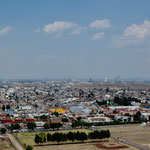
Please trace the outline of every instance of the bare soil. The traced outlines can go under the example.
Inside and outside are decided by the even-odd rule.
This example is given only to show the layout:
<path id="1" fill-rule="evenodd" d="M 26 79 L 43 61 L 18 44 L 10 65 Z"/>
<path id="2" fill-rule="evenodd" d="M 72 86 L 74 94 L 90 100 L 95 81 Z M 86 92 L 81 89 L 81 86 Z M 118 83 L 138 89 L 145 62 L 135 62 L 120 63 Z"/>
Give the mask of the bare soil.
<path id="1" fill-rule="evenodd" d="M 150 126 L 143 126 L 139 125 L 136 125 L 132 126 L 124 126 L 112 127 L 114 126 L 108 127 L 108 128 L 113 136 L 114 136 L 130 141 L 136 143 L 140 145 L 147 146 L 150 148 Z"/>
<path id="2" fill-rule="evenodd" d="M 34 150 L 55 150 L 53 149 L 58 150 L 110 150 L 108 149 L 119 150 L 117 149 L 122 150 L 137 150 L 137 149 L 132 147 L 119 142 L 112 139 L 109 139 L 109 140 L 101 142 L 93 143 L 89 143 L 77 144 L 61 145 L 56 145 L 46 146 L 34 147 Z"/>
<path id="3" fill-rule="evenodd" d="M 0 139 L 0 150 L 15 150 L 13 146 L 12 145 L 9 140 L 4 140 Z"/>

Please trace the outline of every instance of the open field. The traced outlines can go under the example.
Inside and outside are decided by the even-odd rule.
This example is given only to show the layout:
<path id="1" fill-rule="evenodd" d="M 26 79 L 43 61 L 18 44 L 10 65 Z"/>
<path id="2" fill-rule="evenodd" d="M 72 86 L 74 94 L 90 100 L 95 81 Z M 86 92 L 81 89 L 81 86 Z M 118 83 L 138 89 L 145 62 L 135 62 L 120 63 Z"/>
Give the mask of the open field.
<path id="1" fill-rule="evenodd" d="M 9 140 L 1 140 L 0 138 L 0 150 L 15 150 L 13 146 L 12 145 Z"/>
<path id="2" fill-rule="evenodd" d="M 29 132 L 27 133 L 16 133 L 15 136 L 17 136 L 20 142 L 24 145 L 30 145 L 34 146 L 34 150 L 54 150 L 52 149 L 59 150 L 71 150 L 69 149 L 78 150 L 97 150 L 110 149 L 114 149 L 133 150 L 137 150 L 137 149 L 132 147 L 119 142 L 112 139 L 111 138 L 107 140 L 101 140 L 101 142 L 88 143 L 78 144 L 73 144 L 61 145 L 57 145 L 41 146 L 35 146 L 34 139 L 36 133 L 40 133 L 38 132 Z M 91 130 L 81 129 L 77 130 L 71 130 L 73 132 L 81 131 L 84 132 L 88 133 L 92 131 Z M 60 132 L 66 133 L 70 131 L 70 130 L 62 130 L 64 131 L 49 131 L 49 133 Z M 48 133 L 47 131 L 46 133 Z"/>
<path id="3" fill-rule="evenodd" d="M 143 127 L 139 125 L 130 126 L 126 125 L 122 126 L 121 125 L 119 126 L 113 126 L 102 128 L 104 127 L 99 127 L 99 129 L 106 129 L 108 128 L 110 130 L 111 134 L 112 135 L 120 138 L 129 141 L 136 143 L 140 145 L 147 146 L 150 148 L 150 126 L 143 126 Z"/>
<path id="4" fill-rule="evenodd" d="M 111 149 L 116 150 L 137 150 L 137 149 L 130 146 L 128 146 L 112 139 L 107 140 L 105 142 L 105 140 L 101 142 L 91 143 L 76 144 L 64 145 L 47 146 L 39 147 L 34 147 L 34 150 L 55 150 L 53 149 L 58 150 L 107 150 Z"/>
<path id="5" fill-rule="evenodd" d="M 35 145 L 34 139 L 36 134 L 40 132 L 28 132 L 26 133 L 14 133 L 15 137 L 17 137 L 17 140 L 18 138 L 20 142 L 24 145 L 24 144 L 29 145 L 33 145 L 31 146 Z M 44 133 L 51 133 L 52 134 L 56 132 L 68 133 L 70 131 L 75 132 L 79 131 L 82 132 L 80 131 L 85 132 L 88 134 L 88 133 L 92 131 L 90 130 L 83 129 L 80 129 L 76 130 L 64 130 L 58 131 L 60 130 L 56 131 L 48 131 Z"/>

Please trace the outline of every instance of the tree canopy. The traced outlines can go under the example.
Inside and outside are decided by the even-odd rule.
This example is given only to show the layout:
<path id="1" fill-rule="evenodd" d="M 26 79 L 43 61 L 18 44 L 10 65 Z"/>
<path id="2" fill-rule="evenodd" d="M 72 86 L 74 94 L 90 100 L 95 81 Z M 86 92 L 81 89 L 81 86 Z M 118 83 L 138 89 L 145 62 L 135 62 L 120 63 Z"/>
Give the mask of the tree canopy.
<path id="1" fill-rule="evenodd" d="M 34 130 L 36 127 L 36 123 L 34 122 L 28 122 L 27 125 L 28 129 Z"/>

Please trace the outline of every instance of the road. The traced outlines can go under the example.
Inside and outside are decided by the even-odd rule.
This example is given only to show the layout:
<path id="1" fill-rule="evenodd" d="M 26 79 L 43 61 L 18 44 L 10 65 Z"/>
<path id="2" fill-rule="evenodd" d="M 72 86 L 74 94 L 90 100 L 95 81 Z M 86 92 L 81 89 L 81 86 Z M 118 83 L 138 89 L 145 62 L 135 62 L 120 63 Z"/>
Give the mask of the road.
<path id="1" fill-rule="evenodd" d="M 24 149 L 18 142 L 12 134 L 7 133 L 7 135 L 9 138 L 14 147 L 18 150 L 24 150 Z"/>
<path id="2" fill-rule="evenodd" d="M 110 137 L 121 142 L 132 146 L 141 150 L 150 150 L 150 148 L 149 148 L 145 146 L 140 145 L 136 143 L 134 143 L 130 141 L 128 141 L 124 139 L 118 137 L 112 136 Z"/>

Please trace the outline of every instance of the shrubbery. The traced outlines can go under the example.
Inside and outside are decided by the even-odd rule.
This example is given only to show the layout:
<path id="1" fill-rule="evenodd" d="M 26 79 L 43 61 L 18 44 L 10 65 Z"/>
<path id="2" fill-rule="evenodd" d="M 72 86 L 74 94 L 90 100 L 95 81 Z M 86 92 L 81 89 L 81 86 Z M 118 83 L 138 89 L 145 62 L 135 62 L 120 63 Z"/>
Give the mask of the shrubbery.
<path id="1" fill-rule="evenodd" d="M 6 129 L 5 128 L 1 128 L 0 131 L 3 135 L 4 134 L 6 133 Z"/>
<path id="2" fill-rule="evenodd" d="M 33 150 L 33 147 L 29 145 L 26 147 L 26 150 Z"/>

